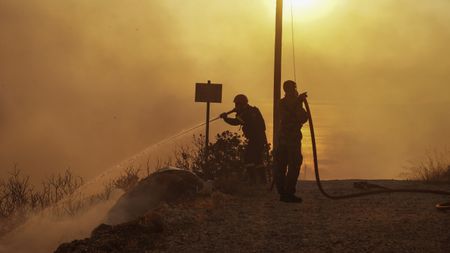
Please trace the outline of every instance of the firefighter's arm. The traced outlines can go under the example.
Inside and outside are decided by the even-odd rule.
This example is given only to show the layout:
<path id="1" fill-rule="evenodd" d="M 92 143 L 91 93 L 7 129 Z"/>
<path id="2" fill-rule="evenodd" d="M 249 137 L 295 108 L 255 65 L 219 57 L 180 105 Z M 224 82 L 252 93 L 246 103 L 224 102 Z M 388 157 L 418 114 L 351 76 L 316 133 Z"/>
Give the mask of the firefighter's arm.
<path id="1" fill-rule="evenodd" d="M 305 92 L 298 95 L 299 102 L 300 101 L 302 104 L 304 101 L 308 96 L 307 97 L 307 92 Z"/>
<path id="2" fill-rule="evenodd" d="M 243 124 L 243 123 L 239 118 L 235 118 L 223 117 L 223 120 L 227 123 L 231 125 L 236 126 Z"/>

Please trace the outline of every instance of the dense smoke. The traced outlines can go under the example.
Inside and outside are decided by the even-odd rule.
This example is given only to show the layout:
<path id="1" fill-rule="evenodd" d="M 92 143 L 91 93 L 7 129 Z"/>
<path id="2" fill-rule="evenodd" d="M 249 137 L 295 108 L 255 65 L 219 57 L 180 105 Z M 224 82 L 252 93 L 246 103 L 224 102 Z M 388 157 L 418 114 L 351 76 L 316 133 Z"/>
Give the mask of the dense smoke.
<path id="1" fill-rule="evenodd" d="M 195 80 L 187 74 L 192 73 L 191 60 L 187 58 L 181 45 L 177 44 L 175 23 L 179 22 L 167 9 L 153 1 L 140 1 L 132 4 L 121 1 L 30 1 L 25 4 L 15 1 L 1 1 L 0 6 L 1 32 L 0 83 L 1 91 L 0 95 L 2 117 L 0 132 L 1 136 L 0 157 L 2 173 L 15 164 L 33 174 L 44 175 L 69 166 L 87 176 L 96 175 L 106 167 L 110 166 L 176 130 L 178 125 L 189 125 L 197 122 L 203 115 L 195 113 L 191 94 L 187 93 Z"/>

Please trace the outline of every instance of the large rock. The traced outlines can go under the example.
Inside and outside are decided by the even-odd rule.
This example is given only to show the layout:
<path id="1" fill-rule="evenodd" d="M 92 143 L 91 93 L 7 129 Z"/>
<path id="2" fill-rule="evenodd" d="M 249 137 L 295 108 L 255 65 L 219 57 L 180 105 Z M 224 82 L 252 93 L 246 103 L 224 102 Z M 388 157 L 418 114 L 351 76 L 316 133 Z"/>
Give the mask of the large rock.
<path id="1" fill-rule="evenodd" d="M 188 171 L 171 167 L 167 167 L 154 173 L 142 180 L 132 189 L 123 195 L 111 209 L 108 214 L 107 221 L 108 224 L 117 224 L 133 220 L 158 207 L 161 202 L 171 203 L 181 199 L 188 198 L 195 195 L 203 186 L 202 180 L 194 174 Z"/>

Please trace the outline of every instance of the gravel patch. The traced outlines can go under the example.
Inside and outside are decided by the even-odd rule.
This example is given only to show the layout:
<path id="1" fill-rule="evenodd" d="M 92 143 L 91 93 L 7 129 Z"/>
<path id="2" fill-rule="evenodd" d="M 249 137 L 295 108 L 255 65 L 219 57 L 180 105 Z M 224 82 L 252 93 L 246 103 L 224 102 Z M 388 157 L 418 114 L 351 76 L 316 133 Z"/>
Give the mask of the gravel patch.
<path id="1" fill-rule="evenodd" d="M 301 182 L 298 193 L 304 200 L 301 204 L 279 202 L 276 194 L 264 188 L 253 188 L 244 196 L 223 198 L 210 208 L 199 210 L 195 220 L 186 218 L 184 225 L 178 226 L 174 224 L 183 224 L 183 218 L 170 223 L 156 244 L 156 248 L 153 252 L 323 252 L 450 252 L 450 212 L 437 211 L 434 206 L 439 202 L 449 202 L 449 197 L 425 194 L 396 193 L 341 200 L 329 200 L 321 195 L 313 181 Z M 394 188 L 417 187 L 431 189 L 450 190 L 450 186 L 443 185 L 437 186 L 425 185 L 414 182 L 381 180 L 368 182 Z M 331 193 L 344 193 L 361 191 L 352 187 L 354 181 L 349 180 L 341 181 L 324 181 L 323 186 Z"/>

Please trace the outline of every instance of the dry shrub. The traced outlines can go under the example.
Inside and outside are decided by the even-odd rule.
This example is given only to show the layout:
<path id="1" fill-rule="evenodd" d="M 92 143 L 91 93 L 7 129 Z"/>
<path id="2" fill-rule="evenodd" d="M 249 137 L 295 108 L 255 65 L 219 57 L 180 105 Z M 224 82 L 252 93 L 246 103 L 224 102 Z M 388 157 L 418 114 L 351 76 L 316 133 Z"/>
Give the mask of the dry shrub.
<path id="1" fill-rule="evenodd" d="M 5 218 L 22 213 L 24 214 L 28 212 L 38 211 L 56 203 L 62 199 L 74 193 L 83 183 L 83 179 L 80 177 L 74 176 L 70 169 L 65 170 L 64 173 L 53 175 L 44 180 L 40 190 L 36 190 L 34 186 L 29 181 L 29 176 L 22 176 L 20 170 L 15 166 L 13 170 L 9 173 L 9 177 L 4 181 L 0 181 L 0 216 Z"/>
<path id="2" fill-rule="evenodd" d="M 58 202 L 62 199 L 74 193 L 78 188 L 82 186 L 84 182 L 83 178 L 78 176 L 74 176 L 71 170 L 67 169 L 61 174 L 52 175 L 48 178 L 42 183 L 42 191 L 35 194 L 39 197 L 38 198 L 37 204 L 42 208 L 52 205 Z"/>
<path id="3" fill-rule="evenodd" d="M 115 188 L 127 190 L 134 186 L 139 180 L 138 174 L 139 170 L 132 167 L 127 168 L 122 176 L 105 184 L 102 190 L 98 193 L 86 196 L 76 191 L 84 184 L 83 178 L 74 175 L 70 169 L 66 169 L 63 173 L 54 174 L 44 180 L 39 188 L 34 187 L 30 182 L 30 177 L 23 175 L 16 165 L 9 174 L 9 177 L 0 181 L 0 236 L 10 231 L 27 220 L 32 215 L 48 208 L 52 215 L 56 217 L 73 216 L 80 214 L 87 210 L 94 205 L 110 199 Z"/>
<path id="4" fill-rule="evenodd" d="M 9 177 L 5 180 L 0 181 L 0 228 L 1 226 L 0 235 L 4 234 L 21 224 L 31 215 L 48 207 L 55 204 L 64 198 L 74 193 L 83 183 L 83 178 L 74 176 L 69 168 L 64 173 L 53 175 L 44 180 L 40 189 L 37 190 L 30 182 L 30 177 L 22 175 L 20 170 L 15 165 L 13 169 L 9 174 Z"/>
<path id="5" fill-rule="evenodd" d="M 246 143 L 239 134 L 228 131 L 225 131 L 216 135 L 214 142 L 209 144 L 208 155 L 206 160 L 204 135 L 194 136 L 192 144 L 188 146 L 182 146 L 175 150 L 174 155 L 174 166 L 192 171 L 203 179 L 215 181 L 215 187 L 224 192 L 229 193 L 234 193 L 238 192 L 245 180 L 245 173 L 244 152 Z M 272 156 L 269 154 L 270 146 L 267 146 L 266 164 L 269 169 L 272 162 Z"/>
<path id="6" fill-rule="evenodd" d="M 437 150 L 427 151 L 423 158 L 420 161 L 410 162 L 410 165 L 406 167 L 406 171 L 404 174 L 407 179 L 413 180 L 417 180 L 422 181 L 428 183 L 450 183 L 450 149 L 444 149 L 442 150 Z"/>
<path id="7" fill-rule="evenodd" d="M 113 181 L 115 188 L 121 189 L 125 191 L 126 192 L 133 188 L 138 182 L 139 180 L 139 173 L 140 169 L 138 168 L 134 168 L 133 166 L 129 166 L 129 167 L 125 169 L 124 174 L 123 174 L 118 178 Z"/>
<path id="8" fill-rule="evenodd" d="M 33 193 L 33 189 L 29 182 L 29 177 L 27 176 L 25 177 L 20 174 L 20 170 L 15 166 L 12 172 L 9 173 L 9 178 L 5 181 L 0 181 L 0 217 L 7 218 L 16 213 L 26 211 L 27 208 L 31 201 L 30 197 Z"/>
<path id="9" fill-rule="evenodd" d="M 224 132 L 216 135 L 215 142 L 209 144 L 208 155 L 206 159 L 204 137 L 203 135 L 195 136 L 194 135 L 192 145 L 179 147 L 174 153 L 175 166 L 192 171 L 205 180 L 215 180 L 219 178 L 234 176 L 242 177 L 244 169 L 243 152 L 244 154 L 244 143 L 240 135 L 229 131 Z"/>

